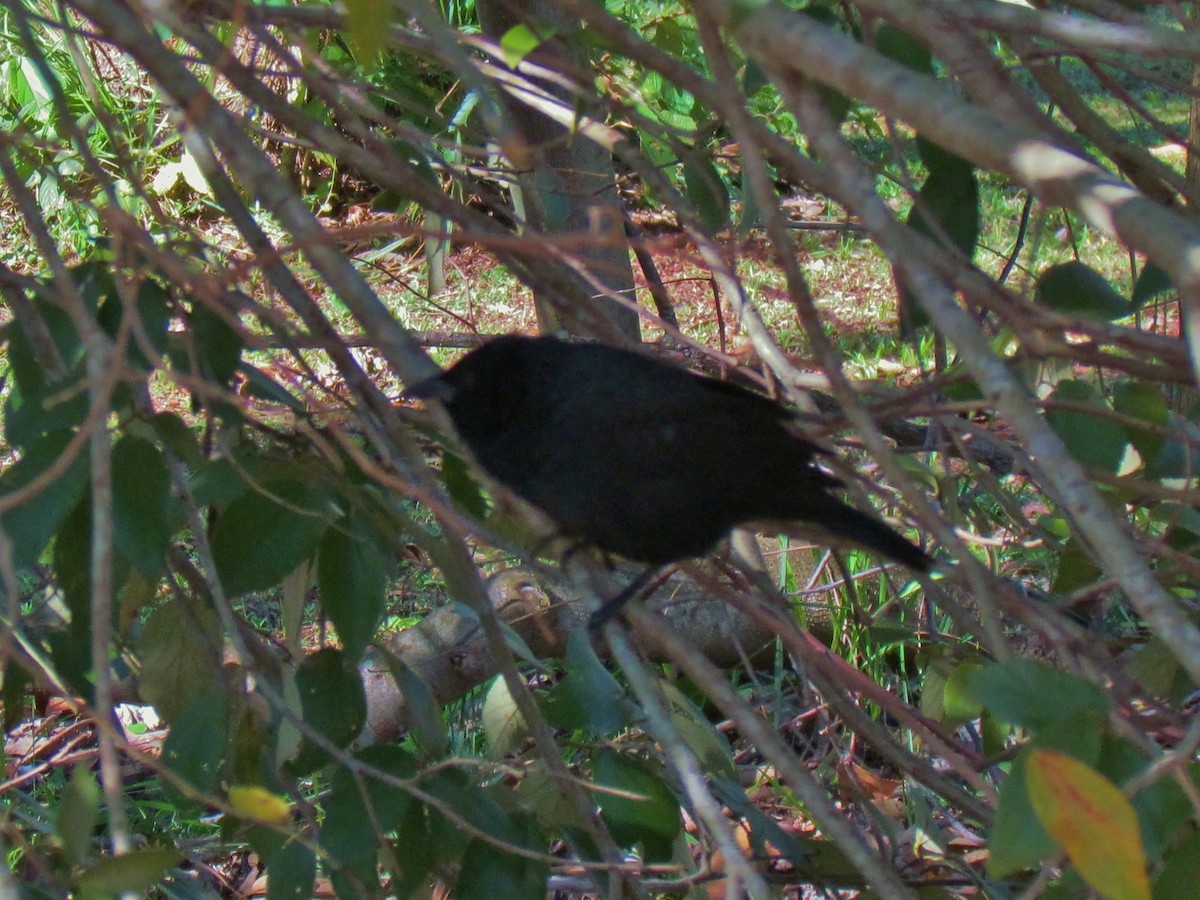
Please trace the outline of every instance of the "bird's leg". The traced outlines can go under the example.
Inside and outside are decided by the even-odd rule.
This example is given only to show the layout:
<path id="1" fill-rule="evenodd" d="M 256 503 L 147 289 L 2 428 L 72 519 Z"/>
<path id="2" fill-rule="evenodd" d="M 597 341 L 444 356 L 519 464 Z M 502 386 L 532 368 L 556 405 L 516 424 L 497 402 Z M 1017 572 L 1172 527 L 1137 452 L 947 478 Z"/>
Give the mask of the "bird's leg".
<path id="1" fill-rule="evenodd" d="M 652 581 L 662 570 L 662 566 L 651 566 L 638 575 L 623 589 L 614 597 L 604 602 L 590 617 L 588 625 L 589 631 L 595 632 L 600 630 L 605 624 L 617 615 L 626 603 L 641 593 L 648 583 Z"/>

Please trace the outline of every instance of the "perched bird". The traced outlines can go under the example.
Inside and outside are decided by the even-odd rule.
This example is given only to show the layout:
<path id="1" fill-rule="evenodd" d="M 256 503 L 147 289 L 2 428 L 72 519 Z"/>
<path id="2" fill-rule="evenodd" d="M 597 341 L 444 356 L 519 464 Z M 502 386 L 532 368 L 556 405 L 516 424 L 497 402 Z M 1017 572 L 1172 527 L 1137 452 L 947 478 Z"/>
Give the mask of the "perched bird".
<path id="1" fill-rule="evenodd" d="M 790 412 L 776 402 L 735 385 L 696 374 L 633 352 L 596 344 L 569 343 L 553 338 L 509 335 L 498 338 L 471 352 L 443 373 L 409 388 L 408 395 L 442 402 L 464 444 L 492 477 L 547 514 L 566 537 L 654 567 L 705 554 L 736 525 L 765 520 L 786 520 L 818 526 L 820 530 L 923 573 L 933 568 L 932 558 L 876 518 L 851 507 L 832 495 L 841 483 L 814 463 L 820 448 L 792 431 Z M 653 570 L 634 584 L 640 590 Z"/>

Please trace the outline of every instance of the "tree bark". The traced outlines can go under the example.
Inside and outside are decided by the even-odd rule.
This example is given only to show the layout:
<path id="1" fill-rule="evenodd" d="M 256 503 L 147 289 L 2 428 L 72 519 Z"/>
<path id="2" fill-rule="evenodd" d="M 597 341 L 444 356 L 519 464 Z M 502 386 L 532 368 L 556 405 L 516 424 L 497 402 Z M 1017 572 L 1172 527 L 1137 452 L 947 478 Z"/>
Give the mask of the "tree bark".
<path id="1" fill-rule="evenodd" d="M 585 265 L 588 277 L 606 292 L 634 301 L 633 274 L 624 227 L 624 211 L 616 189 L 616 175 L 611 153 L 605 148 L 561 126 L 528 105 L 509 97 L 507 107 L 525 147 L 504 149 L 515 169 L 526 218 L 520 225 L 526 233 L 581 238 L 570 252 Z M 531 63 L 568 76 L 577 75 L 577 83 L 590 85 L 591 65 L 587 52 L 578 39 L 579 21 L 563 13 L 558 4 L 544 0 L 487 0 L 476 5 L 483 33 L 498 41 L 515 25 L 525 24 L 536 34 L 549 35 L 527 58 Z M 596 336 L 587 316 L 577 317 L 571 310 L 534 293 L 539 327 L 543 334 L 563 330 L 575 334 Z M 592 316 L 598 312 L 617 332 L 635 342 L 641 338 L 637 312 L 597 292 Z M 568 104 L 579 105 L 580 101 L 561 86 L 547 83 L 542 86 Z"/>

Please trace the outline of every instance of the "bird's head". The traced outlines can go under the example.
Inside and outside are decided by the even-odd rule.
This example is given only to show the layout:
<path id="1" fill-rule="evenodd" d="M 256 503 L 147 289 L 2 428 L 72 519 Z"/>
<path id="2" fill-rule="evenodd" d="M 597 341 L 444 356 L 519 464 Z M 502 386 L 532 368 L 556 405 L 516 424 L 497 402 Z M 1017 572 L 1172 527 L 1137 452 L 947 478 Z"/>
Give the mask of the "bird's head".
<path id="1" fill-rule="evenodd" d="M 412 385 L 405 391 L 407 397 L 437 401 L 445 407 L 457 429 L 470 446 L 477 433 L 492 434 L 512 420 L 528 396 L 532 385 L 536 384 L 539 353 L 537 341 L 527 337 L 508 335 L 494 339 L 470 353 L 441 374 Z"/>
<path id="2" fill-rule="evenodd" d="M 492 385 L 512 372 L 521 362 L 518 348 L 525 339 L 514 336 L 505 336 L 491 341 L 465 356 L 457 363 L 438 375 L 421 381 L 409 387 L 405 393 L 407 397 L 435 400 L 449 405 L 459 399 L 490 390 Z"/>

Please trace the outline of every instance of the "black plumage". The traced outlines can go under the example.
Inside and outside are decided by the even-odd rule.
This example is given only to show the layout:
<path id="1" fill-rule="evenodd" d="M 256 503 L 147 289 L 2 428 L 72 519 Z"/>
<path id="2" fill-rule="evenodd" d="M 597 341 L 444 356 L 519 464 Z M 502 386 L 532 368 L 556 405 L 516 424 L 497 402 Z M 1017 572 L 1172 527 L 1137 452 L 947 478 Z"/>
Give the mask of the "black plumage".
<path id="1" fill-rule="evenodd" d="M 442 401 L 463 442 L 492 477 L 546 513 L 564 535 L 628 559 L 658 566 L 707 553 L 733 526 L 760 520 L 785 520 L 816 525 L 819 529 L 924 573 L 933 565 L 925 553 L 873 516 L 854 509 L 832 495 L 841 483 L 814 463 L 820 448 L 793 432 L 791 414 L 780 404 L 737 386 L 695 374 L 630 351 L 594 344 L 575 344 L 548 337 L 503 336 L 477 348 L 439 376 L 412 387 L 409 395 Z"/>

